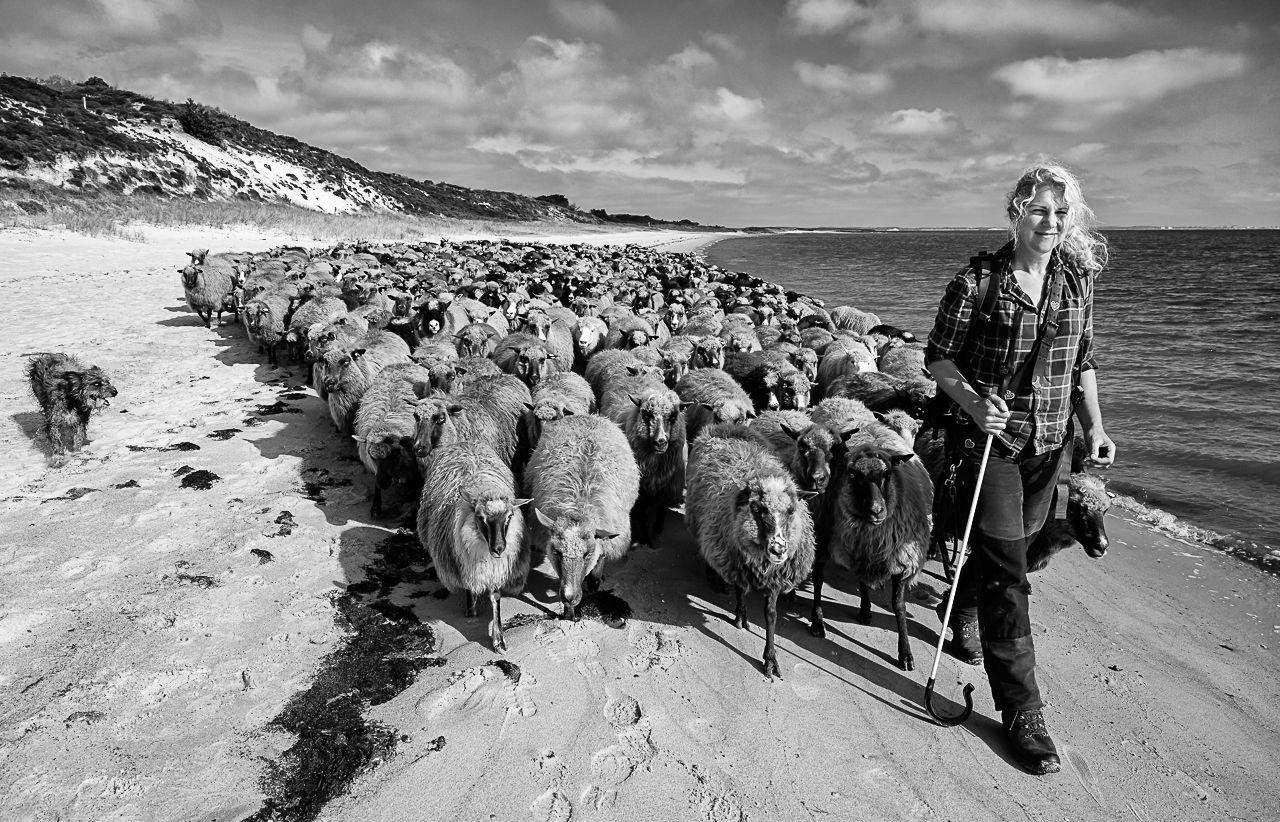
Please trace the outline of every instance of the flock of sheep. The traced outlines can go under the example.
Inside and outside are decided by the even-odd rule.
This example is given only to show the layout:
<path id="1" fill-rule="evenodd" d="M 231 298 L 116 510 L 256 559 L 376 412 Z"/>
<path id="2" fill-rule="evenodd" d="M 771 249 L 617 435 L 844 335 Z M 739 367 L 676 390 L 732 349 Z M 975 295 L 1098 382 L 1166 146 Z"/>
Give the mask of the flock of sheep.
<path id="1" fill-rule="evenodd" d="M 725 271 L 692 254 L 663 253 L 644 248 L 443 241 L 389 246 L 340 245 L 319 254 L 292 247 L 255 255 L 196 252 L 181 274 L 188 305 L 209 325 L 234 312 L 272 365 L 284 355 L 309 366 L 309 379 L 341 433 L 352 436 L 372 478 L 372 516 L 382 516 L 383 496 L 394 488 L 417 498 L 417 531 L 443 585 L 466 594 L 467 616 L 474 616 L 476 595 L 491 599 L 491 644 L 504 651 L 500 597 L 520 593 L 530 569 L 547 558 L 558 577 L 564 618 L 575 619 L 584 595 L 599 589 L 607 563 L 660 538 L 667 510 L 684 504 L 686 524 L 714 581 L 735 590 L 737 626 L 746 627 L 745 594 L 759 589 L 767 594 L 764 673 L 779 676 L 774 640 L 777 600 L 813 576 L 812 632 L 824 635 L 820 592 L 828 562 L 851 569 L 862 586 L 861 620 L 870 619 L 868 589 L 891 580 L 901 668 L 912 669 L 904 595 L 930 552 L 933 482 L 922 458 L 937 463 L 937 439 L 917 434 L 924 407 L 936 388 L 923 368 L 923 346 L 912 336 L 848 305 L 827 309 L 820 302 L 744 274 Z M 1101 523 L 1101 512 L 1084 510 L 1090 484 L 1071 492 L 1075 515 Z"/>

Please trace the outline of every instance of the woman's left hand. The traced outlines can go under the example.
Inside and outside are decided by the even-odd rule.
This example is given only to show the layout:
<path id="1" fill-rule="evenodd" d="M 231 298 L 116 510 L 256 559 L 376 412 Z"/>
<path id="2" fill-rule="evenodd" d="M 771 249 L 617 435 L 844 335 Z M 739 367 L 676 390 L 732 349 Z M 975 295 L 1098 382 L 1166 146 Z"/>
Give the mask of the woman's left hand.
<path id="1" fill-rule="evenodd" d="M 1105 468 L 1110 466 L 1114 463 L 1116 450 L 1114 443 L 1102 428 L 1098 428 L 1092 431 L 1085 431 L 1083 435 L 1086 453 L 1085 462 L 1090 466 Z"/>

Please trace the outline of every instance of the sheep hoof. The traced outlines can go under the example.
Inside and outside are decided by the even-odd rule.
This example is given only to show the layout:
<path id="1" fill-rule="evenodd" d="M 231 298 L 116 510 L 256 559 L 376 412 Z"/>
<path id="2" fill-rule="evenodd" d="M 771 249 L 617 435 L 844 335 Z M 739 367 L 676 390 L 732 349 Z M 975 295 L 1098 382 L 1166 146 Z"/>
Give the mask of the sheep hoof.
<path id="1" fill-rule="evenodd" d="M 781 681 L 783 678 L 776 658 L 766 658 L 764 661 L 764 673 L 767 678 L 772 679 L 776 678 Z"/>
<path id="2" fill-rule="evenodd" d="M 734 623 L 735 627 L 741 630 L 746 630 L 749 626 L 748 620 L 744 616 L 740 616 L 735 618 Z"/>
<path id="3" fill-rule="evenodd" d="M 495 651 L 499 653 L 505 653 L 508 649 L 507 645 L 503 637 L 500 636 L 492 640 L 492 646 Z"/>
<path id="4" fill-rule="evenodd" d="M 906 671 L 913 671 L 915 668 L 913 656 L 910 654 L 899 657 L 898 664 L 900 669 Z"/>
<path id="5" fill-rule="evenodd" d="M 825 624 L 822 620 L 812 621 L 809 630 L 811 635 L 818 638 L 826 638 L 826 633 Z"/>

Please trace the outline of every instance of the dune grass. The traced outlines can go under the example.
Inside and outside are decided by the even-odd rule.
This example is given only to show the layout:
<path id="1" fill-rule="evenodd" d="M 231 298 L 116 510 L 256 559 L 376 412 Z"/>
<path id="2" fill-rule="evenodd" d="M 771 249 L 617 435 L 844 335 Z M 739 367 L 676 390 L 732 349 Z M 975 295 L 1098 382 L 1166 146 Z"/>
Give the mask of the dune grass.
<path id="1" fill-rule="evenodd" d="M 550 223 L 422 217 L 393 213 L 329 214 L 276 203 L 244 201 L 207 201 L 140 195 L 99 194 L 89 196 L 69 193 L 49 187 L 7 186 L 0 189 L 0 230 L 11 228 L 61 229 L 90 236 L 117 238 L 135 242 L 146 242 L 146 227 L 196 226 L 222 228 L 247 226 L 316 240 L 358 239 L 411 240 L 461 234 L 512 236 L 524 234 L 552 235 L 626 231 L 626 226 L 573 223 Z"/>

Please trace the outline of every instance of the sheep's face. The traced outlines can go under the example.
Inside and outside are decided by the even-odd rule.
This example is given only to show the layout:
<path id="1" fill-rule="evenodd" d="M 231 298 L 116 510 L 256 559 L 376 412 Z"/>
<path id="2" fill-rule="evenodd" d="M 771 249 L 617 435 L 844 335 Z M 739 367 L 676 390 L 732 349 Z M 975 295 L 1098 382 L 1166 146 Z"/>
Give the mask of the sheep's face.
<path id="1" fill-rule="evenodd" d="M 1112 503 L 1102 478 L 1078 471 L 1068 477 L 1069 497 L 1067 508 L 1067 518 L 1070 531 L 1091 558 L 1099 558 L 1104 556 L 1109 546 L 1109 540 L 1105 528 L 1105 515 Z"/>
<path id="2" fill-rule="evenodd" d="M 810 396 L 810 385 L 808 379 L 801 373 L 797 371 L 783 376 L 779 383 L 777 393 L 779 405 L 782 409 L 793 410 L 802 410 L 808 408 Z"/>
<path id="3" fill-rule="evenodd" d="M 481 329 L 473 327 L 468 327 L 459 332 L 455 337 L 457 351 L 460 356 L 486 356 L 491 352 L 490 342 L 491 336 Z"/>
<path id="4" fill-rule="evenodd" d="M 829 483 L 833 452 L 837 446 L 838 442 L 829 429 L 823 426 L 811 426 L 800 432 L 783 424 L 783 431 L 796 440 L 799 485 L 805 490 L 820 493 L 825 492 Z"/>
<path id="5" fill-rule="evenodd" d="M 790 538 L 799 502 L 793 487 L 782 477 L 768 476 L 747 483 L 738 494 L 736 501 L 738 525 L 744 538 L 741 544 L 755 555 L 773 565 L 784 563 L 793 555 L 793 542 Z"/>
<path id="6" fill-rule="evenodd" d="M 726 343 L 726 347 L 728 350 L 746 353 L 751 351 L 758 347 L 758 341 L 755 336 L 754 332 L 742 331 L 735 331 L 729 337 Z"/>
<path id="7" fill-rule="evenodd" d="M 792 357 L 792 361 L 795 365 L 805 376 L 811 386 L 817 382 L 819 358 L 816 352 L 808 348 L 800 348 Z"/>
<path id="8" fill-rule="evenodd" d="M 419 400 L 414 407 L 415 428 L 412 449 L 420 465 L 425 468 L 425 462 L 435 448 L 441 444 L 456 439 L 456 429 L 453 417 L 462 412 L 461 406 L 448 404 L 442 400 L 434 398 Z"/>
<path id="9" fill-rule="evenodd" d="M 516 358 L 513 370 L 514 375 L 531 388 L 535 386 L 550 375 L 551 367 L 548 352 L 540 346 L 531 346 L 520 351 Z"/>
<path id="10" fill-rule="evenodd" d="M 684 306 L 680 304 L 674 304 L 669 307 L 667 314 L 666 320 L 673 333 L 678 333 L 684 326 L 687 320 L 687 315 Z"/>
<path id="11" fill-rule="evenodd" d="M 714 423 L 723 423 L 737 425 L 744 425 L 755 416 L 754 408 L 737 400 L 730 399 L 713 406 L 704 406 L 711 410 Z"/>
<path id="12" fill-rule="evenodd" d="M 620 347 L 627 350 L 643 347 L 647 345 L 649 340 L 649 334 L 642 329 L 632 329 L 624 334 L 622 338 Z"/>
<path id="13" fill-rule="evenodd" d="M 892 501 L 891 480 L 893 471 L 899 466 L 912 458 L 913 454 L 898 454 L 873 446 L 864 446 L 850 453 L 847 460 L 847 467 L 849 483 L 849 501 L 854 515 L 874 526 L 882 525 L 888 518 Z"/>
<path id="14" fill-rule="evenodd" d="M 508 532 L 517 507 L 529 500 L 514 500 L 504 497 L 486 497 L 475 500 L 472 504 L 475 524 L 478 533 L 487 545 L 491 556 L 497 557 L 502 555 L 508 546 Z"/>
<path id="15" fill-rule="evenodd" d="M 547 532 L 547 553 L 560 581 L 560 597 L 563 604 L 565 618 L 576 619 L 576 610 L 582 599 L 584 581 L 597 567 L 610 540 L 617 538 L 618 534 L 590 528 L 580 520 L 564 517 L 553 520 L 538 511 L 538 519 Z"/>
<path id="16" fill-rule="evenodd" d="M 387 489 L 394 483 L 409 484 L 421 482 L 421 475 L 414 452 L 415 440 L 411 437 L 388 434 L 368 444 L 370 456 L 376 461 L 378 468 L 374 479 L 379 488 Z"/>
<path id="17" fill-rule="evenodd" d="M 514 321 L 521 312 L 525 303 L 525 299 L 521 296 L 516 294 L 507 294 L 503 300 L 500 306 L 502 312 L 507 318 L 509 322 Z"/>
<path id="18" fill-rule="evenodd" d="M 350 383 L 362 376 L 358 364 L 366 349 L 356 349 L 348 352 L 339 351 L 329 352 L 325 355 L 323 384 L 326 391 L 335 392 L 340 391 L 344 383 Z"/>
<path id="19" fill-rule="evenodd" d="M 695 343 L 694 358 L 698 367 L 723 369 L 725 362 L 724 342 L 717 338 L 705 338 Z"/>
<path id="20" fill-rule="evenodd" d="M 677 352 L 663 352 L 661 356 L 661 365 L 665 384 L 672 389 L 685 375 L 688 370 L 688 358 Z"/>
<path id="21" fill-rule="evenodd" d="M 654 393 L 641 398 L 630 397 L 637 407 L 635 419 L 635 428 L 638 439 L 647 444 L 654 453 L 662 454 L 666 452 L 671 442 L 672 437 L 678 437 L 683 430 L 682 405 L 676 398 Z"/>
<path id="22" fill-rule="evenodd" d="M 529 314 L 526 320 L 526 331 L 543 341 L 547 340 L 549 330 L 551 326 L 551 321 L 548 315 L 540 311 L 536 311 Z"/>
<path id="23" fill-rule="evenodd" d="M 603 329 L 597 324 L 584 322 L 579 324 L 578 334 L 576 341 L 579 353 L 585 356 L 595 352 L 604 337 Z"/>

